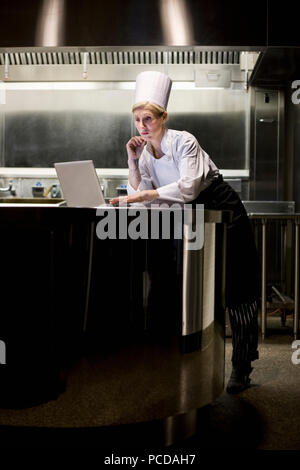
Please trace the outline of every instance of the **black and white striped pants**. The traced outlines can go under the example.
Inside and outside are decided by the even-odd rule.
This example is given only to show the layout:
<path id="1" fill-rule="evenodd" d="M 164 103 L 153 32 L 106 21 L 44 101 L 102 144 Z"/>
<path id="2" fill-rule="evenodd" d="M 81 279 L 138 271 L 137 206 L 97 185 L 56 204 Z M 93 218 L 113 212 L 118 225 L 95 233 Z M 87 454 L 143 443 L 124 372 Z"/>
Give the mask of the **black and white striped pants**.
<path id="1" fill-rule="evenodd" d="M 234 367 L 248 364 L 252 361 L 258 358 L 258 322 L 257 318 L 258 314 L 258 305 L 256 300 L 251 303 L 243 303 L 233 308 L 228 308 L 230 322 L 232 333 L 232 344 L 233 348 L 232 355 L 232 364 Z"/>

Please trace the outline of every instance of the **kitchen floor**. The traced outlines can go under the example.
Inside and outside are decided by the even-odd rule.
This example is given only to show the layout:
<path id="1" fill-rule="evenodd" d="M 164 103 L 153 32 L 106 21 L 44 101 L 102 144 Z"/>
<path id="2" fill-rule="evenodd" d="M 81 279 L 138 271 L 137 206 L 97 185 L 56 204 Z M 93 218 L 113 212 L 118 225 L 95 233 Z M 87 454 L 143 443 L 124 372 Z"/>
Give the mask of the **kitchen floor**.
<path id="1" fill-rule="evenodd" d="M 229 395 L 224 391 L 217 400 L 199 411 L 199 427 L 197 435 L 185 443 L 186 447 L 192 449 L 238 449 L 273 450 L 300 450 L 300 402 L 299 398 L 300 382 L 300 364 L 293 364 L 291 355 L 297 351 L 292 348 L 293 339 L 292 332 L 292 317 L 288 317 L 286 326 L 282 328 L 280 317 L 269 316 L 267 321 L 268 329 L 268 336 L 259 345 L 260 359 L 252 363 L 254 368 L 251 377 L 251 387 L 238 395 Z M 226 358 L 225 385 L 228 381 L 231 371 L 231 338 L 226 338 Z M 295 354 L 295 358 L 300 357 Z"/>
<path id="2" fill-rule="evenodd" d="M 300 382 L 300 364 L 293 364 L 291 355 L 297 351 L 292 348 L 293 338 L 291 334 L 292 330 L 292 317 L 288 317 L 286 327 L 281 327 L 280 317 L 268 317 L 268 335 L 264 341 L 259 344 L 260 360 L 253 362 L 254 368 L 251 377 L 251 387 L 239 395 L 229 395 L 224 391 L 216 401 L 198 410 L 198 430 L 195 436 L 180 444 L 167 448 L 165 452 L 194 451 L 221 449 L 280 450 L 300 450 L 300 402 L 299 398 Z M 0 426 L 0 447 L 63 447 L 91 447 L 101 449 L 101 434 L 97 428 L 89 429 L 85 428 L 77 429 L 49 429 L 41 434 L 37 428 L 28 429 L 25 437 L 21 427 L 8 426 Z M 226 338 L 226 354 L 225 383 L 227 383 L 231 370 L 231 338 Z M 149 435 L 149 442 L 145 442 L 145 448 L 151 447 L 151 429 Z M 118 452 L 126 454 L 126 446 Z M 135 448 L 134 440 L 129 446 Z M 43 416 L 43 406 L 40 412 Z M 293 355 L 297 359 L 297 354 Z"/>

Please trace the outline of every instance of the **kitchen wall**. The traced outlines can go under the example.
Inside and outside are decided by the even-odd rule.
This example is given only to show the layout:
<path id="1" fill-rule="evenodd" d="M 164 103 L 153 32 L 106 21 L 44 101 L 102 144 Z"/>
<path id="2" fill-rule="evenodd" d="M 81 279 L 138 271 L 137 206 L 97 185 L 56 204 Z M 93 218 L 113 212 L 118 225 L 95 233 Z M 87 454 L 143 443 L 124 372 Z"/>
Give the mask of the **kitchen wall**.
<path id="1" fill-rule="evenodd" d="M 53 168 L 54 162 L 87 159 L 92 159 L 98 169 L 127 169 L 127 158 L 125 144 L 136 132 L 130 111 L 133 103 L 135 77 L 142 70 L 160 70 L 169 74 L 174 82 L 168 108 L 169 116 L 168 127 L 188 131 L 195 135 L 204 149 L 222 170 L 246 170 L 251 177 L 243 176 L 242 180 L 231 180 L 243 199 L 266 200 L 292 199 L 292 194 L 287 195 L 288 184 L 283 176 L 289 167 L 284 147 L 285 101 L 284 91 L 273 87 L 251 87 L 245 91 L 245 59 L 252 68 L 255 54 L 246 56 L 235 51 L 159 51 L 122 51 L 116 55 L 110 51 L 101 54 L 94 65 L 95 54 L 89 57 L 88 80 L 82 80 L 82 64 L 72 64 L 71 56 L 67 65 L 9 65 L 9 79 L 1 86 L 5 88 L 5 104 L 0 104 L 0 166 L 12 168 L 18 167 Z M 226 82 L 224 88 L 201 88 L 201 82 L 208 72 Z M 34 53 L 30 59 L 38 60 L 38 53 Z M 11 53 L 10 62 L 17 59 Z M 55 53 L 54 58 L 59 59 L 59 53 Z M 22 60 L 23 55 L 19 54 L 18 59 Z"/>
<path id="2" fill-rule="evenodd" d="M 288 166 L 289 170 L 286 175 L 286 184 L 288 196 L 294 198 L 296 206 L 296 211 L 300 212 L 300 103 L 295 102 L 295 99 L 299 100 L 300 93 L 295 89 L 292 88 L 292 82 L 289 82 L 286 89 L 287 103 L 286 109 L 287 123 L 286 129 L 287 141 L 287 147 L 286 152 L 289 165 Z M 300 75 L 294 79 L 300 79 Z"/>
<path id="3" fill-rule="evenodd" d="M 295 105 L 296 108 L 295 112 L 294 133 L 294 199 L 296 203 L 296 210 L 300 213 L 300 105 Z"/>
<path id="4" fill-rule="evenodd" d="M 287 166 L 284 146 L 285 138 L 284 125 L 285 127 L 285 96 L 283 90 L 269 87 L 251 87 L 251 116 L 250 149 L 250 171 L 251 175 L 250 192 L 250 198 L 253 200 L 283 200 L 285 197 L 285 187 L 284 174 Z"/>
<path id="5" fill-rule="evenodd" d="M 3 91 L 0 87 L 0 166 L 5 166 L 5 145 L 4 147 L 5 141 L 5 137 L 4 139 L 5 131 L 5 106 L 4 102 L 5 102 L 3 95 L 2 97 Z"/>
<path id="6" fill-rule="evenodd" d="M 127 168 L 125 144 L 135 132 L 130 110 L 133 102 L 133 87 L 126 88 L 126 83 L 118 82 L 94 83 L 88 82 L 89 89 L 82 89 L 74 82 L 72 86 L 76 89 L 67 89 L 65 84 L 57 84 L 52 90 L 50 84 L 34 83 L 20 84 L 14 83 L 6 92 L 6 104 L 1 106 L 0 124 L 1 128 L 1 144 L 0 149 L 2 166 L 13 167 L 52 167 L 54 162 L 85 159 L 93 159 L 97 168 Z M 201 145 L 211 156 L 219 167 L 226 169 L 245 169 L 249 167 L 248 143 L 249 125 L 249 95 L 242 89 L 226 89 L 208 90 L 193 88 L 189 82 L 180 82 L 172 92 L 169 104 L 169 127 L 191 132 L 198 138 Z"/>

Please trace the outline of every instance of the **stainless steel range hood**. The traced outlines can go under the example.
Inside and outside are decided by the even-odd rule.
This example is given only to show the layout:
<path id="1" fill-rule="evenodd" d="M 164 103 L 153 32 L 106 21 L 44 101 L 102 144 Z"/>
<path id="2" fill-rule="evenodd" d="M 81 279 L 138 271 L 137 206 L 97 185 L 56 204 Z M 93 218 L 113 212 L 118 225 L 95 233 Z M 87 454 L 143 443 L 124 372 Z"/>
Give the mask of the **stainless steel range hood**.
<path id="1" fill-rule="evenodd" d="M 208 47 L 222 46 L 239 50 L 258 50 L 266 44 L 265 32 L 266 20 L 266 9 L 256 0 L 256 4 L 260 6 L 259 16 L 254 4 L 246 13 L 243 5 L 240 9 L 235 0 L 224 2 L 217 0 L 114 0 L 105 1 L 95 0 L 2 0 L 0 6 L 1 19 L 0 38 L 0 47 L 10 48 L 21 47 L 27 48 L 38 47 L 100 47 L 137 46 L 145 47 L 149 45 L 158 46 L 201 46 Z"/>
<path id="2" fill-rule="evenodd" d="M 35 0 L 3 0 L 1 4 L 0 53 L 0 80 L 16 81 L 73 80 L 82 79 L 82 67 L 89 67 L 88 79 L 101 80 L 108 80 L 102 67 L 122 66 L 167 67 L 183 66 L 206 68 L 208 74 L 216 68 L 229 67 L 225 74 L 235 80 L 231 70 L 238 71 L 243 50 L 255 56 L 255 51 L 264 49 L 264 40 L 257 41 L 249 25 L 248 12 L 246 25 L 235 19 L 235 11 L 215 0 L 153 0 L 149 1 L 131 0 L 111 0 L 107 3 L 96 0 Z M 195 71 L 185 76 L 181 74 L 173 76 L 175 80 L 195 80 Z M 246 44 L 241 43 L 239 37 L 247 37 Z M 120 80 L 126 79 L 120 71 Z M 250 65 L 245 72 L 251 71 Z"/>
<path id="3" fill-rule="evenodd" d="M 207 48 L 184 46 L 179 47 L 155 46 L 145 48 L 118 46 L 120 47 L 100 47 L 88 48 L 84 51 L 80 48 L 75 47 L 65 48 L 14 48 L 6 49 L 0 48 L 0 80 L 7 82 L 34 81 L 76 81 L 84 79 L 91 81 L 134 81 L 139 71 L 153 69 L 168 73 L 174 81 L 192 81 L 197 86 L 211 86 L 228 87 L 231 83 L 240 82 L 246 83 L 246 77 L 249 77 L 259 54 L 258 52 L 233 50 L 223 50 L 219 48 Z"/>
<path id="4" fill-rule="evenodd" d="M 300 47 L 268 47 L 261 55 L 257 62 L 250 79 L 250 85 L 261 87 L 280 87 L 285 86 L 288 82 L 299 78 L 300 70 Z"/>
<path id="5" fill-rule="evenodd" d="M 9 65 L 79 65 L 84 64 L 85 56 L 87 57 L 87 63 L 94 65 L 123 65 L 127 64 L 136 65 L 179 64 L 240 64 L 240 51 L 236 50 L 213 50 L 209 49 L 177 47 L 171 49 L 167 47 L 129 48 L 130 47 L 107 48 L 101 47 L 90 49 L 89 47 L 84 53 L 78 48 L 46 48 L 14 49 L 4 50 L 0 48 L 0 65 L 5 65 L 6 60 Z"/>

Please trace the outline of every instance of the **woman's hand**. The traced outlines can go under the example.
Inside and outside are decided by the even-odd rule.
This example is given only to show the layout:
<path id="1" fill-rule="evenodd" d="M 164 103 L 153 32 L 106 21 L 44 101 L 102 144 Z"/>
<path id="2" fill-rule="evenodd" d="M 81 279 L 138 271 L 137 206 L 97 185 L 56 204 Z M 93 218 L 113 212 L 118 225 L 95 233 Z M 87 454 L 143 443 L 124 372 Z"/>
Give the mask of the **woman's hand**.
<path id="1" fill-rule="evenodd" d="M 145 201 L 150 202 L 158 198 L 159 196 L 158 192 L 155 190 L 144 190 L 128 196 L 123 196 L 114 198 L 109 201 L 111 205 L 119 203 L 120 205 L 130 203 L 134 203 L 143 202 Z"/>
<path id="2" fill-rule="evenodd" d="M 130 160 L 134 160 L 139 159 L 146 143 L 146 142 L 142 137 L 138 136 L 135 136 L 130 139 L 126 145 L 126 147 L 128 155 L 128 159 Z"/>

